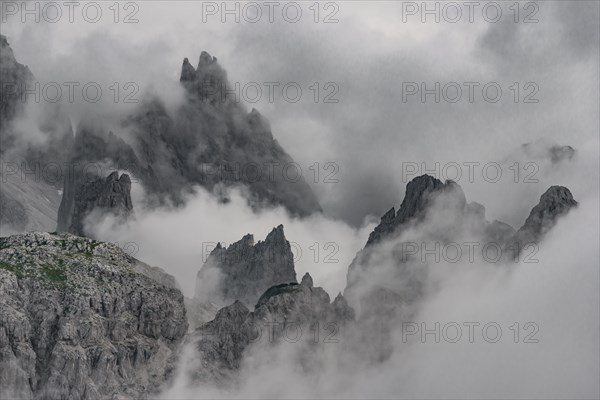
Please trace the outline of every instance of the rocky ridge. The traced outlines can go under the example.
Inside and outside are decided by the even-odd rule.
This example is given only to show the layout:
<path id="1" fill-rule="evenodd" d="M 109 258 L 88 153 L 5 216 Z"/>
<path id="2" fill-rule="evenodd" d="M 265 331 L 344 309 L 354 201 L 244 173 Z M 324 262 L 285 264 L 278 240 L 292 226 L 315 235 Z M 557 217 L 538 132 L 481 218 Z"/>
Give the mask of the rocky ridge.
<path id="1" fill-rule="evenodd" d="M 354 321 L 354 313 L 340 293 L 332 303 L 328 294 L 322 288 L 311 286 L 312 278 L 307 273 L 301 284 L 293 283 L 283 284 L 271 287 L 261 296 L 252 312 L 244 304 L 238 301 L 218 311 L 214 319 L 201 327 L 190 336 L 189 340 L 196 352 L 200 362 L 191 372 L 192 379 L 196 382 L 217 383 L 230 386 L 235 380 L 244 355 L 254 347 L 263 346 L 267 349 L 279 344 L 304 347 L 298 353 L 307 354 L 320 344 L 314 342 L 313 329 L 331 329 L 332 340 L 338 341 L 346 326 Z M 304 335 L 297 334 L 304 331 Z"/>
<path id="2" fill-rule="evenodd" d="M 294 265 L 294 258 L 289 241 L 285 237 L 283 225 L 279 225 L 270 232 L 264 240 L 255 244 L 253 235 L 249 234 L 244 236 L 241 240 L 232 244 L 228 248 L 223 247 L 218 243 L 197 275 L 197 281 L 195 297 L 204 301 L 212 301 L 224 305 L 239 300 L 248 307 L 252 307 L 266 290 L 272 286 L 284 283 L 296 283 L 297 281 Z"/>

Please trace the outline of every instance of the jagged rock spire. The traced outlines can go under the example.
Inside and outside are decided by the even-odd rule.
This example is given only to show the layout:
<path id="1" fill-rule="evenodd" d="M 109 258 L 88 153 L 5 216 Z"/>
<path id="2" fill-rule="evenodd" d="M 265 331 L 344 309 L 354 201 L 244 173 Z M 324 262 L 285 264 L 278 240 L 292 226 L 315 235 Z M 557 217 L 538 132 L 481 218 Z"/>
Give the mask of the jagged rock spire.
<path id="1" fill-rule="evenodd" d="M 578 202 L 574 199 L 572 194 L 568 188 L 561 186 L 551 186 L 540 198 L 539 202 L 531 211 L 523 226 L 516 233 L 514 241 L 521 246 L 527 243 L 539 241 L 556 223 L 559 218 L 578 205 Z"/>
<path id="2" fill-rule="evenodd" d="M 188 58 L 185 58 L 183 62 L 181 74 L 180 78 L 180 82 L 190 82 L 194 81 L 196 75 L 196 71 L 192 65 L 189 62 Z"/>
<path id="3" fill-rule="evenodd" d="M 455 206 L 460 209 L 466 207 L 466 200 L 461 187 L 456 183 L 452 181 L 447 181 L 444 183 L 434 177 L 426 174 L 415 178 L 407 184 L 404 199 L 396 214 L 395 209 L 391 208 L 381 219 L 380 223 L 370 235 L 367 243 L 367 247 L 378 242 L 383 238 L 393 233 L 400 226 L 412 219 L 422 217 L 434 198 L 434 194 L 441 193 L 449 194 L 455 201 Z"/>
<path id="4" fill-rule="evenodd" d="M 227 74 L 217 61 L 217 58 L 212 56 L 207 51 L 202 51 L 196 69 L 191 65 L 188 58 L 183 59 L 180 81 L 188 91 L 191 94 L 198 99 L 216 106 L 226 104 L 231 100 L 227 95 L 229 86 L 227 79 Z"/>
<path id="5" fill-rule="evenodd" d="M 69 232 L 80 236 L 85 236 L 84 227 L 84 220 L 91 212 L 97 209 L 106 212 L 125 218 L 130 217 L 133 213 L 133 206 L 131 196 L 131 180 L 128 174 L 122 174 L 119 178 L 119 173 L 115 170 L 106 178 L 99 178 L 93 181 L 84 183 L 79 189 L 75 196 L 74 203 L 73 215 L 69 229 Z"/>
<path id="6" fill-rule="evenodd" d="M 307 271 L 303 277 L 301 281 L 301 284 L 310 288 L 314 287 L 313 286 L 313 280 L 309 273 Z"/>
<path id="7" fill-rule="evenodd" d="M 248 306 L 255 305 L 260 296 L 270 287 L 280 284 L 297 283 L 296 275 L 290 243 L 286 239 L 283 225 L 279 225 L 272 230 L 264 240 L 255 244 L 253 234 L 247 234 L 240 240 L 227 247 L 220 247 L 213 250 L 197 276 L 196 298 L 223 304 L 228 304 L 238 299 Z"/>

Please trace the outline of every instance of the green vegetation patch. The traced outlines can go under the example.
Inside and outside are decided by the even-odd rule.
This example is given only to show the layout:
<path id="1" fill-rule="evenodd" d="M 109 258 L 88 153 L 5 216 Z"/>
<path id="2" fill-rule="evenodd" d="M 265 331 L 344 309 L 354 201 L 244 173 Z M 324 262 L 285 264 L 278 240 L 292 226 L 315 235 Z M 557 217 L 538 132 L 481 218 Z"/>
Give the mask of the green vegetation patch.
<path id="1" fill-rule="evenodd" d="M 63 268 L 59 267 L 54 267 L 47 265 L 46 265 L 42 267 L 42 271 L 47 279 L 53 282 L 59 283 L 63 283 L 66 282 L 67 278 Z"/>
<path id="2" fill-rule="evenodd" d="M 1 269 L 14 273 L 18 277 L 20 278 L 24 276 L 24 271 L 22 267 L 17 265 L 11 264 L 4 262 L 0 262 L 0 269 Z"/>
<path id="3" fill-rule="evenodd" d="M 32 278 L 53 283 L 65 283 L 67 280 L 67 276 L 65 272 L 65 267 L 63 261 L 59 260 L 58 265 L 44 264 L 38 268 L 33 266 L 27 266 L 24 264 L 16 264 L 4 262 L 0 262 L 0 269 L 2 269 L 14 273 L 19 279 L 26 278 Z"/>

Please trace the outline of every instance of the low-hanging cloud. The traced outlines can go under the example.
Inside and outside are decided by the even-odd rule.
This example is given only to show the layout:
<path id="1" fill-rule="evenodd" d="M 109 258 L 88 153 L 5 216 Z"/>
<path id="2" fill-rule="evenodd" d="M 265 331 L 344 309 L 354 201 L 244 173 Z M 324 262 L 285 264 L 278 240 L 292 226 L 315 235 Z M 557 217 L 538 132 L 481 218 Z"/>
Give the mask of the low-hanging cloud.
<path id="1" fill-rule="evenodd" d="M 185 377 L 190 368 L 200 367 L 191 343 L 172 386 L 162 394 L 161 398 L 482 398 L 596 398 L 600 392 L 597 377 L 600 370 L 598 359 L 599 310 L 597 229 L 586 222 L 599 220 L 597 195 L 581 200 L 579 207 L 560 220 L 540 244 L 537 263 L 520 262 L 508 265 L 485 262 L 480 258 L 474 261 L 428 263 L 425 294 L 412 307 L 410 318 L 398 320 L 390 333 L 390 357 L 385 362 L 375 363 L 359 355 L 377 343 L 367 341 L 353 342 L 356 337 L 375 338 L 379 333 L 376 327 L 359 323 L 349 327 L 350 331 L 361 330 L 368 335 L 347 335 L 338 343 L 322 343 L 312 355 L 310 368 L 300 367 L 307 354 L 302 344 L 285 342 L 270 346 L 256 346 L 247 351 L 234 386 L 197 385 Z M 427 225 L 441 221 L 435 214 L 420 230 L 417 226 L 408 236 L 429 235 Z"/>
<path id="2" fill-rule="evenodd" d="M 308 271 L 312 276 L 316 284 L 325 288 L 332 297 L 344 289 L 347 268 L 356 253 L 364 244 L 374 223 L 368 223 L 357 229 L 342 221 L 332 219 L 319 214 L 304 219 L 292 218 L 285 209 L 279 207 L 255 211 L 250 207 L 243 191 L 234 188 L 229 194 L 229 200 L 226 204 L 201 187 L 197 187 L 194 194 L 188 197 L 185 206 L 175 208 L 135 209 L 135 219 L 121 225 L 111 217 L 101 220 L 88 220 L 87 229 L 100 239 L 122 243 L 133 242 L 137 243 L 139 250 L 135 257 L 153 265 L 158 265 L 177 278 L 186 296 L 193 297 L 196 274 L 218 242 L 226 246 L 238 241 L 246 234 L 253 234 L 256 241 L 263 240 L 274 227 L 283 224 L 286 237 L 291 244 L 298 280 Z M 134 184 L 132 196 L 135 205 L 142 205 L 143 191 L 140 185 Z"/>

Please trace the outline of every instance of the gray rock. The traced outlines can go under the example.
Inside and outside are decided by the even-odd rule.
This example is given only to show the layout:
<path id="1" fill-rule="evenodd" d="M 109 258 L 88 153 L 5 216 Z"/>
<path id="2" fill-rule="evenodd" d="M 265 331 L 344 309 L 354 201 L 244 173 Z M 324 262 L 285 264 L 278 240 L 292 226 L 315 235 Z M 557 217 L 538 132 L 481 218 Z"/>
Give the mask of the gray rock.
<path id="1" fill-rule="evenodd" d="M 70 399 L 132 398 L 141 399 L 154 395 L 172 374 L 175 363 L 175 351 L 187 331 L 187 324 L 183 296 L 179 290 L 161 283 L 169 280 L 166 275 L 158 281 L 139 272 L 149 268 L 120 250 L 117 246 L 66 234 L 28 233 L 0 239 L 0 358 L 0 397 Z M 153 270 L 152 276 L 156 277 L 160 271 Z"/>
<path id="2" fill-rule="evenodd" d="M 508 241 L 506 250 L 511 257 L 517 257 L 526 245 L 532 244 L 536 247 L 544 236 L 556 223 L 560 218 L 568 213 L 572 208 L 577 207 L 578 203 L 573 197 L 569 189 L 562 186 L 552 186 L 541 196 L 537 205 L 531 210 L 529 215 L 524 224 Z"/>
<path id="3" fill-rule="evenodd" d="M 564 160 L 570 160 L 574 157 L 576 152 L 574 148 L 568 145 L 560 146 L 557 145 L 550 148 L 550 158 L 553 163 L 558 163 Z"/>
<path id="4" fill-rule="evenodd" d="M 61 198 L 60 193 L 57 188 L 41 180 L 30 176 L 25 178 L 17 169 L 15 173 L 10 173 L 5 170 L 2 174 L 0 186 L 0 235 L 5 236 L 26 231 L 51 231 L 55 229 L 57 213 Z M 5 162 L 5 158 L 0 158 L 0 162 L 4 167 L 18 165 L 11 162 Z"/>
<path id="5" fill-rule="evenodd" d="M 212 301 L 218 304 L 230 304 L 238 299 L 250 308 L 254 305 L 265 290 L 274 285 L 285 283 L 297 283 L 291 247 L 284 234 L 283 225 L 279 225 L 270 232 L 264 241 L 259 241 L 255 245 L 253 235 L 248 234 L 239 241 L 225 248 L 219 244 L 211 253 L 206 262 L 198 273 L 195 298 L 203 302 Z"/>
<path id="6" fill-rule="evenodd" d="M 301 284 L 311 288 L 313 287 L 313 280 L 309 273 L 307 271 L 303 277 L 301 281 Z"/>
<path id="7" fill-rule="evenodd" d="M 396 213 L 393 207 L 382 217 L 379 225 L 374 228 L 369 237 L 364 249 L 359 252 L 349 267 L 347 277 L 347 286 L 344 294 L 352 301 L 359 301 L 352 292 L 355 286 L 365 280 L 365 274 L 374 275 L 368 269 L 372 268 L 371 258 L 376 252 L 375 248 L 384 241 L 398 236 L 407 228 L 423 221 L 430 207 L 436 199 L 443 200 L 441 205 L 444 213 L 448 214 L 449 218 L 458 216 L 466 218 L 469 214 L 477 219 L 477 215 L 481 214 L 483 206 L 479 207 L 475 204 L 467 205 L 464 193 L 458 184 L 452 181 L 443 182 L 429 175 L 422 175 L 411 180 L 407 185 L 404 200 Z M 393 277 L 389 276 L 381 277 L 378 283 L 382 288 L 388 286 L 398 279 L 403 280 L 415 295 L 420 292 L 420 285 L 416 283 L 415 276 L 405 276 L 403 262 L 398 261 L 398 276 Z M 453 232 L 440 230 L 437 241 L 450 240 Z M 485 219 L 481 218 L 480 222 L 482 225 Z M 406 282 L 404 278 L 411 278 Z"/>
<path id="8" fill-rule="evenodd" d="M 22 64 L 18 63 L 5 35 L 0 35 L 0 82 L 2 82 L 0 97 L 0 131 L 5 130 L 16 114 L 21 111 L 24 106 L 23 95 L 26 88 L 26 84 L 30 84 L 35 78 L 28 67 Z M 3 143 L 3 148 L 0 152 L 5 149 L 6 144 Z"/>
<path id="9" fill-rule="evenodd" d="M 74 143 L 71 162 L 73 166 L 64 177 L 64 189 L 58 213 L 57 231 L 64 232 L 70 231 L 75 211 L 75 199 L 83 186 L 99 179 L 98 171 L 110 169 L 115 170 L 126 170 L 131 172 L 134 177 L 154 187 L 158 186 L 157 179 L 151 166 L 141 167 L 140 161 L 131 147 L 112 132 L 105 133 L 101 130 L 96 129 L 92 123 L 82 122 L 78 128 Z"/>
<path id="10" fill-rule="evenodd" d="M 511 226 L 503 222 L 495 220 L 486 226 L 484 238 L 485 238 L 486 243 L 493 243 L 497 244 L 500 248 L 504 248 L 511 239 L 516 233 L 515 229 Z"/>
<path id="11" fill-rule="evenodd" d="M 12 229 L 18 232 L 23 231 L 29 222 L 25 207 L 17 200 L 12 196 L 11 192 L 4 189 L 4 185 L 0 189 L 0 218 L 1 224 L 10 226 L 10 228 L 1 227 L 0 229 Z"/>
<path id="12" fill-rule="evenodd" d="M 398 234 L 398 228 L 410 222 L 422 219 L 435 196 L 443 192 L 450 193 L 457 198 L 458 207 L 463 209 L 466 202 L 463 192 L 459 185 L 451 181 L 444 183 L 437 179 L 429 175 L 423 175 L 413 179 L 407 184 L 404 199 L 397 213 L 394 208 L 390 209 L 381 219 L 380 223 L 369 236 L 366 246 L 370 246 L 393 234 Z"/>
<path id="13" fill-rule="evenodd" d="M 252 313 L 243 303 L 237 301 L 231 305 L 219 310 L 215 318 L 194 332 L 190 339 L 195 348 L 200 360 L 199 366 L 189 374 L 197 382 L 218 383 L 222 388 L 234 383 L 244 355 L 253 346 L 263 346 L 268 347 L 287 342 L 291 345 L 305 345 L 306 351 L 300 352 L 310 358 L 311 349 L 318 348 L 320 340 L 315 343 L 313 335 L 315 329 L 325 329 L 329 327 L 338 341 L 346 326 L 354 320 L 354 313 L 340 293 L 332 304 L 328 295 L 321 287 L 311 287 L 301 284 L 291 283 L 271 287 L 263 294 Z M 301 330 L 293 329 L 294 333 L 287 336 L 287 331 L 292 326 Z M 304 341 L 300 342 L 301 337 L 296 336 L 299 331 L 304 332 Z"/>
<path id="14" fill-rule="evenodd" d="M 133 214 L 133 207 L 131 197 L 131 180 L 127 174 L 123 174 L 119 177 L 119 173 L 115 171 L 109 175 L 106 179 L 102 178 L 89 182 L 83 183 L 79 190 L 75 195 L 73 213 L 69 232 L 79 236 L 85 236 L 84 225 L 85 218 L 95 211 L 105 215 L 109 213 L 125 220 Z"/>

